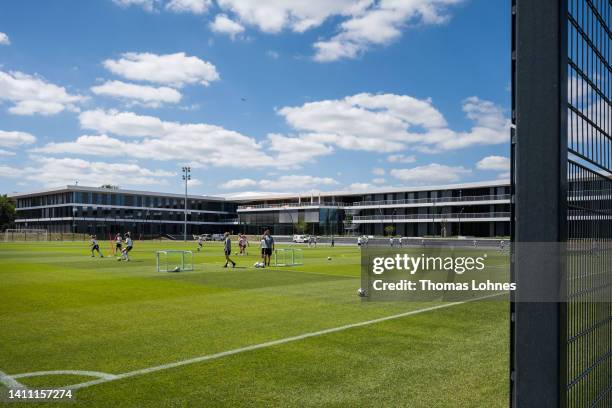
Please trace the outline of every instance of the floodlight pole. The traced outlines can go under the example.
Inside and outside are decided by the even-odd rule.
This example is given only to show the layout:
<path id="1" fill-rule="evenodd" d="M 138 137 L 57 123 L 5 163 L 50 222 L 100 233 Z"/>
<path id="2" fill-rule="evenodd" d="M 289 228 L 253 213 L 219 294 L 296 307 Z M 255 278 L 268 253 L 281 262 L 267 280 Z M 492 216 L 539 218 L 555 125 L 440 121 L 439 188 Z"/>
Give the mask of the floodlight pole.
<path id="1" fill-rule="evenodd" d="M 188 187 L 188 181 L 191 180 L 191 169 L 189 166 L 185 166 L 181 168 L 183 173 L 182 178 L 184 180 L 185 186 L 185 190 L 184 211 L 184 242 L 188 241 L 187 240 L 187 217 Z"/>

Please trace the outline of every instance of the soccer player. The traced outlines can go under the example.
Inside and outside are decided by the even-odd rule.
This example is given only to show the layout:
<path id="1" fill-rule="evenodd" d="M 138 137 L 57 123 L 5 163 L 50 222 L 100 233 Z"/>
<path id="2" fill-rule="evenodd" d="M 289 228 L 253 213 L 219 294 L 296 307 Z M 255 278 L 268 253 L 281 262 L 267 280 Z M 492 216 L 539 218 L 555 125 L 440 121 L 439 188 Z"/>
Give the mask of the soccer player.
<path id="1" fill-rule="evenodd" d="M 197 250 L 199 253 L 202 249 L 203 245 L 203 240 L 202 235 L 199 235 L 197 239 L 197 243 L 198 247 Z"/>
<path id="2" fill-rule="evenodd" d="M 115 238 L 116 242 L 116 243 L 113 255 L 116 255 L 117 251 L 119 251 L 119 253 L 122 253 L 122 238 L 120 233 L 117 233 Z"/>
<path id="3" fill-rule="evenodd" d="M 270 233 L 270 229 L 265 230 L 261 240 L 262 255 L 264 266 L 270 266 L 271 256 L 274 249 L 274 240 Z"/>
<path id="4" fill-rule="evenodd" d="M 225 232 L 224 235 L 224 251 L 226 262 L 224 266 L 224 268 L 228 268 L 228 263 L 232 263 L 232 268 L 235 268 L 236 264 L 233 260 L 230 259 L 231 249 L 231 241 L 229 232 Z"/>
<path id="5" fill-rule="evenodd" d="M 100 257 L 103 258 L 103 254 L 101 253 L 97 239 L 98 238 L 94 235 L 91 235 L 91 241 L 90 245 L 91 249 L 91 257 L 95 257 L 94 251 L 97 251 Z"/>
<path id="6" fill-rule="evenodd" d="M 128 231 L 125 235 L 125 240 L 126 246 L 122 251 L 122 259 L 126 261 L 130 261 L 129 254 L 129 253 L 133 248 L 133 242 L 131 238 L 131 236 L 129 232 Z"/>
<path id="7" fill-rule="evenodd" d="M 245 234 L 240 234 L 239 237 L 239 247 L 240 251 L 239 254 L 242 255 L 248 255 L 247 246 L 248 248 L 248 240 Z"/>

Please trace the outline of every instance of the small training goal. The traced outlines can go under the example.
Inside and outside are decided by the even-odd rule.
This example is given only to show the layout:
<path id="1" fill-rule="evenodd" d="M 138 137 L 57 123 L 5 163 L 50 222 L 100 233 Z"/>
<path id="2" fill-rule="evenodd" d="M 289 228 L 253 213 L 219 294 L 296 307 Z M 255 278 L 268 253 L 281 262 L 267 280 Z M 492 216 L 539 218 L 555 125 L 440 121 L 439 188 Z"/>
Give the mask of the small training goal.
<path id="1" fill-rule="evenodd" d="M 170 272 L 193 271 L 193 255 L 192 251 L 178 250 L 161 250 L 156 252 L 156 263 L 158 272 Z"/>
<path id="2" fill-rule="evenodd" d="M 286 266 L 303 265 L 303 254 L 302 249 L 292 248 L 283 248 L 274 250 L 274 266 Z"/>
<path id="3" fill-rule="evenodd" d="M 48 241 L 48 231 L 45 229 L 6 229 L 4 233 L 4 242 L 15 241 Z"/>

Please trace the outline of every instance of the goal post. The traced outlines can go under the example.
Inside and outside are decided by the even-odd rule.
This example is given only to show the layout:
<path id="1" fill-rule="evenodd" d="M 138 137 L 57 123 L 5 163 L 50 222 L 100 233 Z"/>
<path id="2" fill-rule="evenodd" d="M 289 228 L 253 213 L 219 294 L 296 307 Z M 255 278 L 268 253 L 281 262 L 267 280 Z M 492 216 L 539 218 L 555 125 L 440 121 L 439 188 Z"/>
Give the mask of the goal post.
<path id="1" fill-rule="evenodd" d="M 282 248 L 274 250 L 274 266 L 290 266 L 303 265 L 303 253 L 302 249 L 292 248 Z"/>
<path id="2" fill-rule="evenodd" d="M 156 252 L 156 260 L 157 272 L 170 272 L 193 271 L 193 255 L 192 251 L 180 250 L 161 250 Z"/>
<path id="3" fill-rule="evenodd" d="M 48 241 L 48 229 L 6 229 L 4 233 L 4 242 L 17 241 Z"/>

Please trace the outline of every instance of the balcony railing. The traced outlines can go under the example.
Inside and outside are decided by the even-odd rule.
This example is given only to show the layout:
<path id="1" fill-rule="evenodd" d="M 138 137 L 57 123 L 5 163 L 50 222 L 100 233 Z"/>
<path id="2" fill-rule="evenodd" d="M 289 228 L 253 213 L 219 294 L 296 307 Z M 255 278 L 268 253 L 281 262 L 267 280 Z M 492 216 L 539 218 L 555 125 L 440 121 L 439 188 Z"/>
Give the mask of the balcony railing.
<path id="1" fill-rule="evenodd" d="M 307 201 L 309 202 L 292 203 L 268 204 L 242 205 L 238 206 L 238 210 L 252 210 L 256 209 L 279 208 L 289 208 L 312 207 L 314 206 L 319 207 L 343 207 L 347 204 L 343 203 L 331 202 L 319 202 L 317 201 L 313 202 Z"/>
<path id="2" fill-rule="evenodd" d="M 510 200 L 510 194 L 503 194 L 501 195 L 468 196 L 454 197 L 424 198 L 416 199 L 387 200 L 373 201 L 365 201 L 353 202 L 351 206 L 374 206 L 397 205 L 420 204 L 448 203 L 451 202 L 467 202 L 490 201 L 497 201 Z"/>
<path id="3" fill-rule="evenodd" d="M 461 220 L 465 219 L 488 218 L 510 218 L 510 212 L 487 212 L 485 213 L 457 213 L 435 214 L 407 214 L 403 215 L 399 214 L 393 215 L 382 215 L 360 216 L 356 216 L 352 217 L 352 220 L 346 220 L 345 223 L 352 223 L 362 221 L 379 221 L 392 222 L 405 220 L 409 220 L 432 219 L 437 221 L 441 221 L 451 219 L 456 219 Z"/>
<path id="4" fill-rule="evenodd" d="M 503 194 L 501 195 L 467 196 L 455 197 L 424 198 L 416 199 L 387 200 L 371 201 L 361 201 L 349 203 L 327 202 L 300 202 L 265 204 L 243 205 L 238 206 L 238 210 L 274 209 L 294 208 L 318 206 L 321 207 L 334 207 L 343 208 L 374 206 L 384 206 L 418 204 L 450 203 L 455 202 L 468 202 L 473 203 L 491 201 L 510 201 L 510 194 Z"/>

